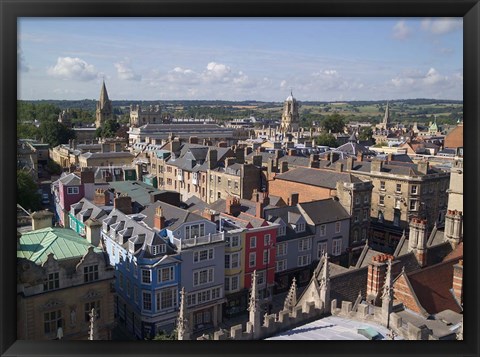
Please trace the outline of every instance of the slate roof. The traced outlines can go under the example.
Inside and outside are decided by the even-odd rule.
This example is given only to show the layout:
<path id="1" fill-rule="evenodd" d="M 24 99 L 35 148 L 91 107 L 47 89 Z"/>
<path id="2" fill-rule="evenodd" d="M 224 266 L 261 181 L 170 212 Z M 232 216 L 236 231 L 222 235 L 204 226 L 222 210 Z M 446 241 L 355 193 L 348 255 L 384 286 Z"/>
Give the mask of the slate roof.
<path id="1" fill-rule="evenodd" d="M 279 160 L 279 165 L 280 167 L 281 163 L 285 161 L 288 162 L 289 168 L 294 167 L 309 167 L 310 159 L 309 157 L 287 155 L 282 157 Z"/>
<path id="2" fill-rule="evenodd" d="M 142 214 L 146 216 L 143 221 L 147 226 L 153 229 L 154 225 L 154 220 L 155 212 L 156 208 L 161 207 L 165 218 L 166 229 L 167 228 L 172 231 L 175 230 L 183 224 L 182 223 L 202 220 L 206 220 L 201 216 L 191 212 L 185 209 L 180 208 L 161 201 L 157 201 L 141 212 Z"/>
<path id="3" fill-rule="evenodd" d="M 100 207 L 96 205 L 87 199 L 83 198 L 78 202 L 71 205 L 71 208 L 74 208 L 75 215 L 81 214 L 84 222 L 89 219 L 99 220 L 107 215 L 114 208 L 111 206 L 104 206 Z"/>
<path id="4" fill-rule="evenodd" d="M 122 157 L 126 158 L 130 158 L 133 160 L 134 156 L 132 153 L 128 152 L 87 152 L 80 155 L 82 157 L 95 159 L 104 158 L 118 158 L 118 157 L 122 158 Z"/>
<path id="5" fill-rule="evenodd" d="M 275 176 L 275 180 L 282 180 L 296 182 L 319 187 L 323 187 L 331 189 L 336 189 L 336 183 L 340 181 L 350 183 L 362 182 L 361 180 L 349 173 L 339 172 L 330 170 L 307 168 L 300 167 Z"/>
<path id="6" fill-rule="evenodd" d="M 101 253 L 101 249 L 95 247 L 74 231 L 66 228 L 50 227 L 32 231 L 22 234 L 20 238 L 20 247 L 17 251 L 17 258 L 25 258 L 37 264 L 43 264 L 47 259 L 50 253 L 54 254 L 55 259 L 60 260 L 76 258 L 81 258 L 88 252 L 89 247 L 94 247 L 94 252 Z"/>
<path id="7" fill-rule="evenodd" d="M 286 234 L 283 236 L 277 236 L 277 240 L 279 242 L 303 237 L 315 234 L 307 223 L 305 226 L 305 232 L 296 232 L 292 226 L 292 224 L 295 224 L 299 218 L 303 216 L 297 206 L 284 206 L 286 207 L 274 208 L 268 209 L 264 211 L 265 217 L 271 222 L 279 223 L 280 218 L 286 225 Z"/>
<path id="8" fill-rule="evenodd" d="M 79 176 L 78 176 L 74 173 L 68 173 L 70 174 L 66 174 L 59 179 L 58 181 L 60 182 L 65 186 L 80 186 L 81 184 L 81 180 Z"/>
<path id="9" fill-rule="evenodd" d="M 109 182 L 110 187 L 116 191 L 114 192 L 124 193 L 131 197 L 132 201 L 137 202 L 141 205 L 144 206 L 151 204 L 151 195 L 167 192 L 163 190 L 159 190 L 147 184 L 140 181 L 115 181 L 113 182 Z"/>
<path id="10" fill-rule="evenodd" d="M 332 198 L 333 199 L 326 199 L 302 203 L 299 204 L 300 208 L 305 212 L 315 225 L 319 225 L 340 220 L 350 219 L 350 216 L 340 203 Z"/>
<path id="11" fill-rule="evenodd" d="M 375 153 L 364 146 L 355 142 L 350 141 L 332 150 L 335 152 L 342 152 L 349 155 L 355 156 L 359 153 L 362 153 L 368 155 L 374 155 Z"/>

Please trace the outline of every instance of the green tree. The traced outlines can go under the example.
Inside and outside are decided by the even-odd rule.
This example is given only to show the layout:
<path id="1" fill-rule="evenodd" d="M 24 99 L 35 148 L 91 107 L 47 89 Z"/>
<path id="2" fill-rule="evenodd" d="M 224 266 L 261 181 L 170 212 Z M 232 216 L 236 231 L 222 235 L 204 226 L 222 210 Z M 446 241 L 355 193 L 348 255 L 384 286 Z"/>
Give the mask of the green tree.
<path id="1" fill-rule="evenodd" d="M 120 124 L 114 119 L 109 119 L 100 127 L 96 129 L 96 136 L 98 137 L 109 138 L 114 137 L 116 136 L 116 132 L 120 129 Z"/>
<path id="2" fill-rule="evenodd" d="M 39 210 L 41 206 L 40 203 L 40 196 L 37 191 L 38 189 L 37 185 L 31 175 L 27 171 L 23 170 L 17 170 L 17 203 L 26 209 L 29 209 L 33 211 Z"/>
<path id="3" fill-rule="evenodd" d="M 177 334 L 176 330 L 174 330 L 170 333 L 165 332 L 167 331 L 162 330 L 152 339 L 153 341 L 168 340 L 176 340 L 177 338 Z"/>
<path id="4" fill-rule="evenodd" d="M 315 144 L 321 146 L 337 147 L 339 145 L 338 144 L 335 138 L 332 134 L 328 133 L 323 133 L 315 138 Z"/>
<path id="5" fill-rule="evenodd" d="M 40 124 L 39 130 L 39 134 L 42 139 L 52 147 L 58 146 L 58 145 L 66 143 L 71 139 L 74 139 L 76 134 L 73 130 L 68 128 L 61 123 L 54 121 L 45 121 Z"/>
<path id="6" fill-rule="evenodd" d="M 331 114 L 333 115 L 328 116 L 323 120 L 322 125 L 325 131 L 333 133 L 336 133 L 343 132 L 345 125 L 345 118 L 341 115 L 337 113 Z"/>
<path id="7" fill-rule="evenodd" d="M 31 124 L 21 123 L 17 123 L 17 138 L 28 139 L 36 139 L 39 135 L 39 131 L 38 129 L 35 125 Z"/>
<path id="8" fill-rule="evenodd" d="M 373 129 L 370 127 L 362 128 L 361 127 L 359 134 L 359 140 L 362 141 L 368 141 L 372 139 L 373 133 Z"/>

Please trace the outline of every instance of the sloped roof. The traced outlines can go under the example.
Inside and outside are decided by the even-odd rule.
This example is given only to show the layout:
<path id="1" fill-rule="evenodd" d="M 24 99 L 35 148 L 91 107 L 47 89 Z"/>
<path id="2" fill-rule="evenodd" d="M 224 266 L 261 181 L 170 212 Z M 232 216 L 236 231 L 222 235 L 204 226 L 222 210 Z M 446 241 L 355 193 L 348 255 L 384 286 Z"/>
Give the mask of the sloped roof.
<path id="1" fill-rule="evenodd" d="M 114 189 L 116 193 L 117 192 L 124 193 L 131 197 L 132 201 L 137 202 L 143 206 L 148 206 L 151 202 L 151 196 L 159 193 L 166 192 L 166 191 L 159 190 L 147 184 L 140 181 L 115 181 L 113 182 L 109 182 L 110 187 Z"/>
<path id="2" fill-rule="evenodd" d="M 81 185 L 81 181 L 80 177 L 73 173 L 69 173 L 59 179 L 60 182 L 65 186 L 77 186 Z"/>
<path id="3" fill-rule="evenodd" d="M 350 217 L 348 213 L 339 202 L 333 199 L 324 199 L 315 201 L 300 203 L 299 205 L 301 209 L 305 212 L 315 225 L 318 225 L 336 221 L 350 219 Z"/>
<path id="4" fill-rule="evenodd" d="M 351 174 L 350 173 L 338 172 L 332 170 L 316 169 L 299 167 L 281 174 L 275 176 L 275 180 L 282 180 L 295 182 L 332 189 L 336 189 L 336 183 L 340 181 L 349 183 L 362 182 L 362 181 Z"/>
<path id="5" fill-rule="evenodd" d="M 54 254 L 55 259 L 59 260 L 83 257 L 87 252 L 89 248 L 94 246 L 84 238 L 71 229 L 52 227 L 42 229 L 28 232 L 23 234 L 20 238 L 20 247 L 17 251 L 17 258 L 25 258 L 38 264 L 44 263 L 47 259 L 50 253 Z M 102 249 L 94 248 L 95 252 L 101 253 Z"/>
<path id="6" fill-rule="evenodd" d="M 165 202 L 157 201 L 141 212 L 146 216 L 143 220 L 145 224 L 153 229 L 154 225 L 154 221 L 155 211 L 158 207 L 161 207 L 165 220 L 166 228 L 172 231 L 178 228 L 185 222 L 190 222 L 202 220 L 207 220 L 199 215 L 191 212 L 185 209 L 180 208 L 169 204 Z"/>

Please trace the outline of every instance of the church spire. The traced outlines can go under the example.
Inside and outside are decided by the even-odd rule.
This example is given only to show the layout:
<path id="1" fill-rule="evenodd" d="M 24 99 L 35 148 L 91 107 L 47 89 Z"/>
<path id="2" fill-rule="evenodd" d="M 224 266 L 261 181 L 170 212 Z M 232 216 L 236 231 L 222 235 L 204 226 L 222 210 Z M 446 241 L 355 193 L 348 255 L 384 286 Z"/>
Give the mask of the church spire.
<path id="1" fill-rule="evenodd" d="M 110 119 L 114 119 L 112 103 L 108 96 L 106 87 L 105 82 L 103 79 L 100 95 L 99 101 L 97 102 L 96 115 L 96 119 L 95 124 L 97 128 L 102 126 L 106 121 Z"/>
<path id="2" fill-rule="evenodd" d="M 385 124 L 385 128 L 386 130 L 386 125 L 387 125 L 390 119 L 390 114 L 389 103 L 387 100 L 387 103 L 384 116 L 383 121 L 384 126 Z"/>

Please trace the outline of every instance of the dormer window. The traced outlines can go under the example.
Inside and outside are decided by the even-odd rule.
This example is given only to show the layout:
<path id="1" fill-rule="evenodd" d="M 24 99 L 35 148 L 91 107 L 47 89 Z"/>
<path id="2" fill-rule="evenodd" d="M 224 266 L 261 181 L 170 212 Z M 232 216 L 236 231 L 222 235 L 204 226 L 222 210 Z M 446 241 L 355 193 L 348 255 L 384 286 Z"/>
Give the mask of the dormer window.
<path id="1" fill-rule="evenodd" d="M 305 230 L 305 223 L 298 223 L 295 228 L 295 231 L 298 232 L 304 232 Z"/>
<path id="2" fill-rule="evenodd" d="M 280 236 L 284 236 L 286 233 L 286 228 L 285 226 L 281 226 L 278 228 L 278 232 L 277 235 Z"/>
<path id="3" fill-rule="evenodd" d="M 156 255 L 167 252 L 166 251 L 166 247 L 165 244 L 162 244 L 158 245 L 152 245 L 151 247 L 151 251 L 153 255 Z"/>
<path id="4" fill-rule="evenodd" d="M 135 243 L 133 241 L 129 241 L 129 252 L 134 253 L 135 249 Z"/>

